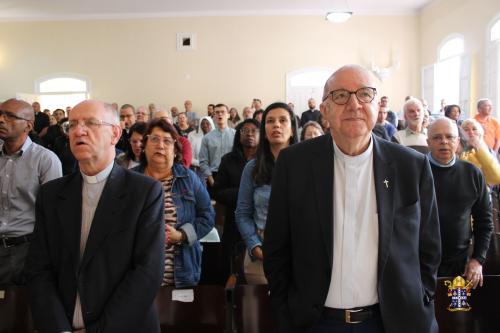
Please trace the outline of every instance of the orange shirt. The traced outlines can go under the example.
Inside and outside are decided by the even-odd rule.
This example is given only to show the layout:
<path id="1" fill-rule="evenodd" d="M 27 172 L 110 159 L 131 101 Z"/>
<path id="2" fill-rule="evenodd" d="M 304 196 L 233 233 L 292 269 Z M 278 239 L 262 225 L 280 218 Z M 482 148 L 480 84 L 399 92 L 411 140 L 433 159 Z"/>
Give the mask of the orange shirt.
<path id="1" fill-rule="evenodd" d="M 496 140 L 500 140 L 500 125 L 497 120 L 492 117 L 489 118 L 489 120 L 485 120 L 481 119 L 479 115 L 477 115 L 473 118 L 476 120 L 481 124 L 484 129 L 484 140 L 487 145 L 490 149 L 494 149 L 495 142 Z"/>

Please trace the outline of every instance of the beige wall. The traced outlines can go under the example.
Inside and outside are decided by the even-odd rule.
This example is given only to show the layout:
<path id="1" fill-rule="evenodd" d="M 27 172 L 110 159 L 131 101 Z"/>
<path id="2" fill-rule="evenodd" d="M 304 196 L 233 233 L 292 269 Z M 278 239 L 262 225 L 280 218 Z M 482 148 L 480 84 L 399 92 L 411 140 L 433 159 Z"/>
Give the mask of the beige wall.
<path id="1" fill-rule="evenodd" d="M 471 72 L 471 110 L 475 111 L 475 101 L 479 98 L 486 96 L 486 75 L 485 66 L 488 31 L 489 26 L 495 18 L 500 18 L 500 1 L 496 0 L 437 0 L 423 10 L 420 16 L 420 65 L 422 66 L 431 64 L 437 61 L 437 50 L 443 40 L 451 34 L 455 33 L 463 35 L 465 42 L 465 51 L 472 57 Z"/>
<path id="2" fill-rule="evenodd" d="M 326 22 L 322 17 L 218 17 L 42 22 L 0 22 L 0 100 L 19 92 L 33 93 L 35 79 L 53 73 L 76 73 L 87 76 L 91 82 L 91 97 L 122 103 L 143 104 L 152 101 L 166 105 L 181 105 L 185 99 L 192 99 L 196 111 L 205 113 L 205 104 L 222 101 L 239 108 L 250 103 L 252 97 L 260 97 L 265 104 L 285 98 L 285 76 L 287 72 L 309 67 L 335 68 L 346 63 L 357 63 L 368 66 L 373 58 L 379 67 L 389 66 L 395 54 L 401 61 L 400 69 L 380 86 L 381 94 L 389 94 L 396 109 L 407 94 L 418 94 L 420 77 L 418 39 L 418 16 L 376 17 L 354 17 L 345 24 L 336 25 Z M 193 32 L 198 34 L 198 50 L 194 52 L 176 52 L 176 32 Z"/>

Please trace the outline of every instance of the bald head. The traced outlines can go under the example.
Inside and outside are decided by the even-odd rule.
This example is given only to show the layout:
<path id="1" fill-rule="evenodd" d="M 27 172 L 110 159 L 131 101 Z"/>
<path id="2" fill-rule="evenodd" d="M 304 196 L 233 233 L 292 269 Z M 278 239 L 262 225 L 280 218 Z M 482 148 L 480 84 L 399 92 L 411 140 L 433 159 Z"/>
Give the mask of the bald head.
<path id="1" fill-rule="evenodd" d="M 28 103 L 22 100 L 17 99 L 13 98 L 6 101 L 1 104 L 2 108 L 2 109 L 6 109 L 8 111 L 13 112 L 18 116 L 31 121 L 34 121 L 34 111 L 32 106 Z"/>
<path id="2" fill-rule="evenodd" d="M 369 82 L 368 86 L 376 88 L 376 82 L 375 78 L 372 73 L 361 66 L 353 64 L 343 66 L 333 73 L 326 82 L 324 88 L 322 100 L 324 101 L 327 97 L 330 92 L 334 90 L 339 89 L 339 82 L 337 81 L 342 81 L 343 77 L 347 75 L 353 75 L 363 77 L 366 82 Z"/>
<path id="3" fill-rule="evenodd" d="M 101 101 L 95 100 L 86 100 L 79 103 L 73 108 L 69 118 L 73 115 L 75 116 L 78 111 L 89 109 L 95 110 L 102 114 L 102 115 L 108 119 L 106 121 L 119 126 L 119 111 L 115 109 L 113 105 Z"/>
<path id="4" fill-rule="evenodd" d="M 432 137 L 438 130 L 445 128 L 451 133 L 455 136 L 458 136 L 458 128 L 455 122 L 448 118 L 438 118 L 429 125 L 428 130 L 428 137 Z"/>
<path id="5" fill-rule="evenodd" d="M 367 149 L 371 138 L 371 132 L 376 123 L 378 112 L 375 99 L 376 95 L 376 83 L 375 79 L 371 73 L 362 67 L 357 65 L 346 65 L 337 70 L 327 81 L 324 88 L 323 101 L 320 106 L 320 110 L 323 116 L 329 123 L 331 133 L 338 147 L 345 153 L 354 157 Z M 336 92 L 334 96 L 330 93 Z"/>

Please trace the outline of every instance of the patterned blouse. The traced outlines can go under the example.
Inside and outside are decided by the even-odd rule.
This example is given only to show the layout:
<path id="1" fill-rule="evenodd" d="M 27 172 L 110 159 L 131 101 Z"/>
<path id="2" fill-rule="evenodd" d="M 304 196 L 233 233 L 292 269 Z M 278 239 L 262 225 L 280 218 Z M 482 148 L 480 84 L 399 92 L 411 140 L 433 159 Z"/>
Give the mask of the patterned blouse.
<path id="1" fill-rule="evenodd" d="M 170 226 L 175 227 L 177 220 L 176 206 L 175 205 L 172 198 L 172 187 L 174 178 L 172 174 L 166 178 L 160 181 L 162 182 L 165 194 L 165 224 Z M 162 286 L 169 285 L 175 285 L 174 278 L 174 249 L 175 245 L 171 244 L 166 244 L 165 251 L 165 268 L 162 282 Z"/>

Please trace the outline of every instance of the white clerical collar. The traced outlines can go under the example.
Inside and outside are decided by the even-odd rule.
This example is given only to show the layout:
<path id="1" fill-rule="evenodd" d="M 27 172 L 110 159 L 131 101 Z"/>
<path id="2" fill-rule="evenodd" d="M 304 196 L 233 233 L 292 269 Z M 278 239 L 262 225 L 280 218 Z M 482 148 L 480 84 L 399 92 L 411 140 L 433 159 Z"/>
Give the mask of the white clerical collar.
<path id="1" fill-rule="evenodd" d="M 335 142 L 332 137 L 333 144 L 334 148 L 334 153 L 337 158 L 346 163 L 358 163 L 366 161 L 372 155 L 373 147 L 373 138 L 370 137 L 370 141 L 369 145 L 365 151 L 360 154 L 355 156 L 351 156 L 346 154 L 342 152 Z"/>
<path id="2" fill-rule="evenodd" d="M 429 160 L 431 163 L 439 167 L 446 168 L 451 167 L 455 164 L 456 160 L 456 156 L 454 154 L 453 157 L 447 164 L 442 164 L 440 163 L 432 157 L 431 153 L 429 152 L 428 154 Z"/>
<path id="3" fill-rule="evenodd" d="M 108 177 L 113 167 L 114 163 L 114 161 L 112 161 L 105 169 L 93 176 L 85 175 L 82 170 L 81 172 L 84 182 L 85 182 L 89 184 L 95 184 L 106 180 Z"/>

